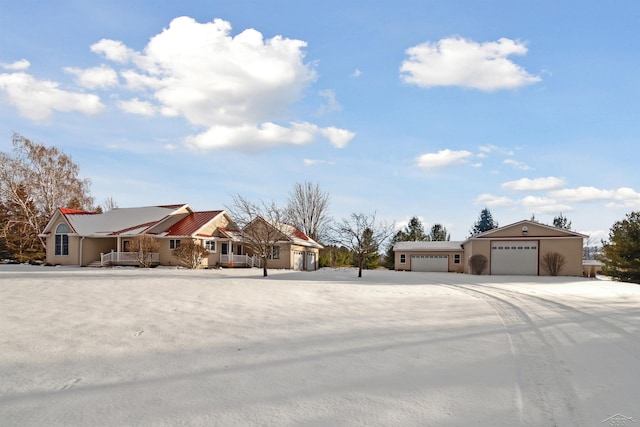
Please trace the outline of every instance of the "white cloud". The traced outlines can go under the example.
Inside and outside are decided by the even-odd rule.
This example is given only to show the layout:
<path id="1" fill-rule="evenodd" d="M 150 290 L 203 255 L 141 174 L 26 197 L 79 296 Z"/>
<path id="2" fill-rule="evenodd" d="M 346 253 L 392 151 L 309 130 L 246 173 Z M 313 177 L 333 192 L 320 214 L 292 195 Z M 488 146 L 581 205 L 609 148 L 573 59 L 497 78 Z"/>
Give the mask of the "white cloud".
<path id="1" fill-rule="evenodd" d="M 86 69 L 82 69 L 71 67 L 66 67 L 64 70 L 76 76 L 78 84 L 89 89 L 104 88 L 112 87 L 118 85 L 118 79 L 116 71 L 105 65 Z"/>
<path id="2" fill-rule="evenodd" d="M 303 161 L 305 166 L 312 166 L 324 164 L 330 165 L 334 165 L 336 163 L 332 161 L 321 160 L 313 159 L 304 159 Z"/>
<path id="3" fill-rule="evenodd" d="M 229 126 L 211 126 L 203 133 L 186 138 L 187 145 L 197 149 L 255 149 L 268 148 L 283 145 L 304 145 L 315 141 L 318 136 L 326 136 L 332 144 L 338 147 L 343 144 L 349 135 L 343 135 L 346 131 L 334 128 L 320 128 L 316 125 L 308 122 L 298 123 L 290 123 L 288 128 L 271 122 L 267 122 L 256 126 L 251 125 Z"/>
<path id="4" fill-rule="evenodd" d="M 345 129 L 341 129 L 334 127 L 328 127 L 319 130 L 320 134 L 327 138 L 334 147 L 339 148 L 345 148 L 355 135 L 355 133 Z"/>
<path id="5" fill-rule="evenodd" d="M 476 198 L 474 203 L 480 205 L 484 205 L 489 207 L 504 206 L 510 206 L 515 204 L 514 200 L 510 198 L 502 196 L 497 196 L 489 194 L 482 194 Z"/>
<path id="6" fill-rule="evenodd" d="M 120 41 L 116 41 L 107 39 L 103 39 L 89 47 L 93 53 L 101 54 L 111 61 L 124 64 L 130 61 L 138 56 L 135 51 L 127 47 Z"/>
<path id="7" fill-rule="evenodd" d="M 525 171 L 533 169 L 531 167 L 522 162 L 511 159 L 506 159 L 503 161 L 503 165 L 504 164 L 514 167 L 513 168 Z"/>
<path id="8" fill-rule="evenodd" d="M 317 112 L 317 115 L 323 115 L 332 112 L 341 111 L 343 106 L 337 101 L 335 91 L 331 90 L 323 90 L 318 92 L 319 96 L 320 96 L 326 99 L 326 103 L 322 104 Z"/>
<path id="9" fill-rule="evenodd" d="M 522 199 L 522 205 L 527 211 L 535 214 L 554 213 L 572 211 L 573 209 L 571 206 L 560 203 L 556 200 L 552 198 L 529 196 Z"/>
<path id="10" fill-rule="evenodd" d="M 138 98 L 136 98 L 126 101 L 122 101 L 118 102 L 118 106 L 124 111 L 133 114 L 141 115 L 146 116 L 152 116 L 156 114 L 157 109 L 152 103 L 144 101 L 139 100 Z"/>
<path id="11" fill-rule="evenodd" d="M 337 148 L 346 145 L 353 136 L 352 132 L 331 127 L 320 129 L 314 124 L 294 122 L 288 125 L 276 124 L 290 115 L 289 109 L 302 95 L 307 86 L 317 78 L 313 65 L 304 61 L 306 42 L 280 36 L 264 39 L 261 33 L 253 29 L 247 29 L 234 36 L 231 35 L 231 24 L 221 19 L 201 24 L 188 17 L 180 17 L 173 20 L 167 29 L 152 37 L 146 47 L 140 52 L 134 51 L 119 41 L 104 39 L 93 45 L 92 50 L 126 67 L 121 73 L 129 89 L 151 95 L 147 101 L 155 103 L 158 111 L 164 115 L 184 117 L 192 124 L 206 129 L 201 133 L 187 138 L 188 145 L 202 149 L 241 148 L 287 144 L 298 145 L 313 142 L 316 135 L 326 136 Z M 339 106 L 332 91 L 324 91 L 319 94 L 329 101 L 324 111 L 337 110 Z"/>
<path id="12" fill-rule="evenodd" d="M 95 114 L 103 110 L 104 106 L 97 95 L 66 91 L 59 88 L 57 82 L 45 80 L 39 80 L 26 73 L 19 72 L 8 74 L 0 74 L 0 93 L 4 93 L 7 102 L 16 107 L 21 115 L 32 120 L 41 121 L 48 120 L 54 111 L 68 112 L 75 111 L 90 115 Z"/>
<path id="13" fill-rule="evenodd" d="M 540 77 L 529 74 L 525 69 L 508 59 L 509 55 L 524 55 L 528 52 L 526 47 L 523 43 L 502 37 L 496 42 L 479 43 L 458 37 L 442 39 L 435 43 L 427 42 L 407 49 L 406 53 L 409 57 L 401 64 L 401 78 L 407 83 L 426 88 L 438 86 L 459 86 L 487 91 L 492 91 L 502 89 L 513 89 L 541 81 Z"/>
<path id="14" fill-rule="evenodd" d="M 21 59 L 12 63 L 1 63 L 0 66 L 5 69 L 11 71 L 22 71 L 27 70 L 30 66 L 31 65 L 29 61 L 25 59 Z"/>
<path id="15" fill-rule="evenodd" d="M 550 193 L 551 196 L 564 201 L 573 202 L 607 201 L 611 201 L 606 207 L 618 208 L 620 207 L 629 208 L 640 208 L 640 193 L 628 187 L 622 187 L 616 190 L 606 190 L 588 186 L 583 186 L 575 188 L 558 190 Z"/>
<path id="16" fill-rule="evenodd" d="M 502 188 L 513 191 L 545 191 L 559 188 L 565 185 L 565 181 L 561 178 L 554 177 L 550 176 L 551 177 L 544 177 L 532 179 L 524 178 L 519 180 L 506 182 L 501 185 Z"/>
<path id="17" fill-rule="evenodd" d="M 418 167 L 427 169 L 440 168 L 453 165 L 458 165 L 467 163 L 469 158 L 474 155 L 470 152 L 465 150 L 455 151 L 448 149 L 438 151 L 437 153 L 427 153 L 420 156 L 416 159 Z"/>
<path id="18" fill-rule="evenodd" d="M 361 76 L 362 75 L 362 71 L 361 70 L 356 68 L 352 73 L 351 76 L 352 77 L 356 78 Z"/>

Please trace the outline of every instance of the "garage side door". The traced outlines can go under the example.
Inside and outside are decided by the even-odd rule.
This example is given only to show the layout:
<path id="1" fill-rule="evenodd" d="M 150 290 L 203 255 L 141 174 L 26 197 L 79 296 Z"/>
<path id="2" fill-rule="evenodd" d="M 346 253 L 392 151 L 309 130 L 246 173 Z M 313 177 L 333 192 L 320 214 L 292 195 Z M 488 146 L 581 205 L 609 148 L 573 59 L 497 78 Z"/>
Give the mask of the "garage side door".
<path id="1" fill-rule="evenodd" d="M 492 242 L 491 249 L 491 274 L 496 275 L 538 275 L 538 241 L 500 241 L 498 242 Z"/>
<path id="2" fill-rule="evenodd" d="M 448 256 L 444 255 L 411 255 L 411 271 L 430 272 L 448 272 Z"/>

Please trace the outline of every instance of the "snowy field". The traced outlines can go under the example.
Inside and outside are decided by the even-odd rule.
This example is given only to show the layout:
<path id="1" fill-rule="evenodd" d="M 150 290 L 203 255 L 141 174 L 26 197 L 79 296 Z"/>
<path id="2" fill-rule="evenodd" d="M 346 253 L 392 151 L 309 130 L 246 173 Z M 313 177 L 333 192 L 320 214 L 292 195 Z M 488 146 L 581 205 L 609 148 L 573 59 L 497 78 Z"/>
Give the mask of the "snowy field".
<path id="1" fill-rule="evenodd" d="M 327 269 L 315 272 L 272 271 L 266 280 L 257 269 L 191 271 L 165 268 L 147 270 L 128 268 L 105 269 L 4 266 L 0 266 L 0 426 L 532 426 L 571 426 L 640 425 L 640 286 L 603 280 L 575 278 L 470 276 L 458 274 L 366 271 L 360 280 L 353 269 Z"/>

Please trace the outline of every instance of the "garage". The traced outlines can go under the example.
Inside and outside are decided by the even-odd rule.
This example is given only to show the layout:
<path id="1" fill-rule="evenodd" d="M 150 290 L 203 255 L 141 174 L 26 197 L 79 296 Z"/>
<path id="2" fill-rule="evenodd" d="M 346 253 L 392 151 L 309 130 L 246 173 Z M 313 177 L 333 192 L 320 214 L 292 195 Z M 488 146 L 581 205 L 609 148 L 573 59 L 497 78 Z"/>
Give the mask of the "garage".
<path id="1" fill-rule="evenodd" d="M 491 245 L 491 274 L 498 275 L 538 275 L 538 251 L 539 241 L 493 241 Z"/>
<path id="2" fill-rule="evenodd" d="M 448 272 L 448 255 L 411 255 L 411 271 L 428 272 Z"/>

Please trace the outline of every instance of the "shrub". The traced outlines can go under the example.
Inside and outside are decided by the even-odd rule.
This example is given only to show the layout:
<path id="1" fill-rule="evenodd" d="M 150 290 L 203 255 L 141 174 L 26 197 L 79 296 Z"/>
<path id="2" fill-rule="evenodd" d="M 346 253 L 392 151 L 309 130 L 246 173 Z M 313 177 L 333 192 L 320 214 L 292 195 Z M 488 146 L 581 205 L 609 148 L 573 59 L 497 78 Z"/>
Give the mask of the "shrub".
<path id="1" fill-rule="evenodd" d="M 548 252 L 543 255 L 541 262 L 543 268 L 552 276 L 558 276 L 563 267 L 566 263 L 566 258 L 561 254 L 557 252 Z"/>
<path id="2" fill-rule="evenodd" d="M 196 269 L 201 265 L 203 260 L 210 252 L 200 244 L 190 240 L 188 241 L 183 241 L 178 247 L 173 250 L 173 255 L 178 261 L 181 266 L 192 269 Z"/>
<path id="3" fill-rule="evenodd" d="M 486 256 L 479 254 L 477 254 L 470 257 L 469 262 L 472 274 L 481 275 L 485 269 L 488 263 L 488 260 Z"/>
<path id="4" fill-rule="evenodd" d="M 129 251 L 136 254 L 136 259 L 140 267 L 147 268 L 151 266 L 153 261 L 151 254 L 159 251 L 159 241 L 154 237 L 147 234 L 142 234 L 131 240 L 129 248 Z"/>

